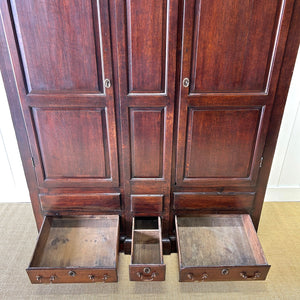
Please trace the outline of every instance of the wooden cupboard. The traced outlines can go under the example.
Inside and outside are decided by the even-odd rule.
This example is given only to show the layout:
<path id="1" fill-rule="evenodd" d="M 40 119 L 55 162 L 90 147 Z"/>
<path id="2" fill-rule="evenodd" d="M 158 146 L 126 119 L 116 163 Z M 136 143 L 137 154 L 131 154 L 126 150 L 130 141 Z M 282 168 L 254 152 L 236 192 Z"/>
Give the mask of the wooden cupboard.
<path id="1" fill-rule="evenodd" d="M 1 69 L 7 93 L 38 229 L 40 229 L 44 218 L 86 218 L 86 215 L 120 216 L 120 251 L 130 252 L 134 217 L 161 224 L 155 231 L 157 245 L 162 243 L 165 254 L 176 250 L 179 236 L 175 226 L 181 218 L 199 218 L 213 214 L 219 216 L 247 215 L 251 217 L 240 226 L 252 243 L 255 230 L 249 225 L 252 221 L 257 228 L 282 115 L 299 43 L 299 0 L 220 1 L 192 0 L 39 0 L 1 0 Z M 260 247 L 255 241 L 252 260 L 255 264 Z M 151 274 L 139 272 L 139 280 L 154 278 Z M 239 279 L 251 278 L 239 270 Z M 195 280 L 207 279 L 207 271 Z M 190 275 L 182 280 L 193 281 L 195 276 Z M 257 258 L 268 269 L 265 259 Z M 225 280 L 237 279 L 236 275 Z M 219 277 L 212 274 L 211 280 Z"/>

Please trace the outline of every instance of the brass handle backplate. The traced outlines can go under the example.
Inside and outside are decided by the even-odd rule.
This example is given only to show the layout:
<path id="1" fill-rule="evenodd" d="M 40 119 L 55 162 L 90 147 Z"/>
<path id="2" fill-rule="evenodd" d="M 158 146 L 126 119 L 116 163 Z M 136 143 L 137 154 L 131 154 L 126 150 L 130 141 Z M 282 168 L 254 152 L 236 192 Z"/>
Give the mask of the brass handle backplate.
<path id="1" fill-rule="evenodd" d="M 56 275 L 52 275 L 49 277 L 44 277 L 40 275 L 38 275 L 37 274 L 36 279 L 38 282 L 42 282 L 43 279 L 47 279 L 48 278 L 50 283 L 51 283 L 57 278 Z"/>
<path id="2" fill-rule="evenodd" d="M 143 273 L 139 272 L 136 273 L 138 277 L 139 278 L 143 281 L 153 281 L 155 277 L 156 278 L 159 274 L 155 272 L 154 272 L 150 275 L 144 275 Z M 146 267 L 144 270 L 145 274 L 146 273 L 145 271 Z"/>
<path id="3" fill-rule="evenodd" d="M 187 275 L 188 279 L 193 281 L 197 281 L 198 280 L 194 278 L 194 274 L 192 273 L 188 273 Z M 203 281 L 208 278 L 208 275 L 205 271 L 201 276 L 201 281 Z"/>
<path id="4" fill-rule="evenodd" d="M 112 277 L 110 276 L 106 273 L 101 278 L 101 280 L 104 282 L 106 282 L 108 278 Z M 93 274 L 89 274 L 88 276 L 91 281 L 95 281 L 96 280 L 96 276 Z"/>
<path id="5" fill-rule="evenodd" d="M 261 274 L 260 272 L 256 272 L 252 275 L 250 276 L 246 274 L 248 273 L 244 272 L 241 272 L 240 275 L 243 279 L 256 279 L 260 278 Z"/>

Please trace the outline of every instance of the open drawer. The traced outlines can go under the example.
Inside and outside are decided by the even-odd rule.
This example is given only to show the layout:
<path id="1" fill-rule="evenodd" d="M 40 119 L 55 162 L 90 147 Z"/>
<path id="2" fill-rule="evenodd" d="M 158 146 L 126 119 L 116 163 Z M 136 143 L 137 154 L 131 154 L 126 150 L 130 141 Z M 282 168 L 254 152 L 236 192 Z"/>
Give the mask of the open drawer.
<path id="1" fill-rule="evenodd" d="M 129 276 L 131 281 L 161 281 L 165 280 L 165 265 L 163 262 L 162 241 L 161 234 L 161 221 L 160 217 L 142 218 L 134 217 L 132 227 L 132 235 L 131 258 L 131 263 L 129 267 Z"/>
<path id="2" fill-rule="evenodd" d="M 118 247 L 119 233 L 119 216 L 115 215 L 103 215 L 101 216 L 85 216 L 63 217 L 45 217 L 39 236 L 32 260 L 27 270 L 28 275 L 32 283 L 62 283 L 97 282 L 117 282 L 117 276 Z"/>
<path id="3" fill-rule="evenodd" d="M 253 225 L 249 215 L 209 215 L 200 217 L 175 217 L 179 263 L 179 281 L 198 281 L 265 280 L 270 267 L 265 258 Z"/>

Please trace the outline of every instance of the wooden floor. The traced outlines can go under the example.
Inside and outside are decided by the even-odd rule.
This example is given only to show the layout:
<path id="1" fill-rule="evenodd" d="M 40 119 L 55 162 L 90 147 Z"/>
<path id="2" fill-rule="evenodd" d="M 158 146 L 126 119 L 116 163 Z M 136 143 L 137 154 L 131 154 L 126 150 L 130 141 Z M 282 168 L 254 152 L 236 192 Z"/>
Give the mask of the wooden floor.
<path id="1" fill-rule="evenodd" d="M 229 299 L 300 299 L 300 202 L 287 203 L 273 202 L 267 202 L 264 207 L 259 232 L 259 237 L 268 261 L 272 266 L 267 280 L 260 282 L 219 282 L 197 283 L 178 283 L 178 272 L 177 253 L 163 257 L 166 264 L 166 282 L 130 282 L 128 267 L 131 258 L 127 255 L 120 254 L 119 267 L 119 282 L 115 283 L 43 285 L 31 285 L 25 271 L 33 252 L 37 234 L 30 205 L 25 203 L 19 204 L 0 204 L 0 299 L 144 299 Z"/>

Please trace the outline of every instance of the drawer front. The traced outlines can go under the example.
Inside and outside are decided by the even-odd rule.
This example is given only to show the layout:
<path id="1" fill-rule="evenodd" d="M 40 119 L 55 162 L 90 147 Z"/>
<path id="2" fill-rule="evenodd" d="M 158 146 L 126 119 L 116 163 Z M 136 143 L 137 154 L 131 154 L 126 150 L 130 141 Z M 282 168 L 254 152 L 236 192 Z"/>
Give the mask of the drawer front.
<path id="1" fill-rule="evenodd" d="M 269 270 L 270 266 L 243 266 L 235 267 L 229 266 L 231 267 L 206 267 L 188 268 L 180 269 L 179 281 L 183 282 L 204 281 L 226 281 L 261 280 L 265 280 Z"/>
<path id="2" fill-rule="evenodd" d="M 163 195 L 131 195 L 131 212 L 136 213 L 147 213 L 145 214 L 154 213 L 161 213 L 163 210 Z"/>
<path id="3" fill-rule="evenodd" d="M 121 211 L 120 198 L 120 193 L 94 193 L 92 194 L 54 194 L 50 195 L 46 194 L 39 194 L 42 209 L 43 213 L 49 215 L 54 215 L 58 213 L 71 214 L 89 214 L 87 213 L 95 214 L 96 212 L 117 211 Z"/>
<path id="4" fill-rule="evenodd" d="M 214 209 L 220 209 L 227 210 L 231 209 L 248 210 L 252 208 L 253 202 L 255 197 L 255 193 L 224 193 L 220 194 L 214 193 L 181 193 L 177 192 L 179 193 L 174 193 L 174 197 L 173 208 L 176 210 Z"/>
<path id="5" fill-rule="evenodd" d="M 165 279 L 165 274 L 166 266 L 162 264 L 163 265 L 130 265 L 129 268 L 129 276 L 131 281 L 164 281 Z"/>
<path id="6" fill-rule="evenodd" d="M 35 284 L 58 283 L 81 283 L 104 282 L 117 282 L 117 273 L 116 269 L 81 269 L 73 268 L 71 269 L 27 269 L 27 272 L 30 279 L 31 283 Z"/>

